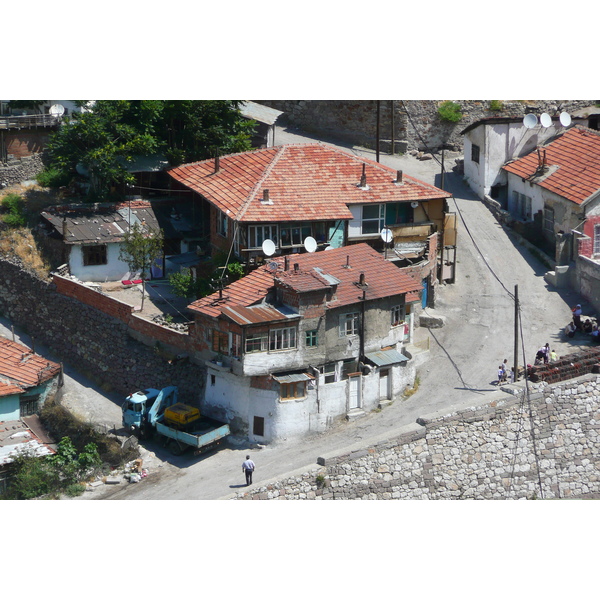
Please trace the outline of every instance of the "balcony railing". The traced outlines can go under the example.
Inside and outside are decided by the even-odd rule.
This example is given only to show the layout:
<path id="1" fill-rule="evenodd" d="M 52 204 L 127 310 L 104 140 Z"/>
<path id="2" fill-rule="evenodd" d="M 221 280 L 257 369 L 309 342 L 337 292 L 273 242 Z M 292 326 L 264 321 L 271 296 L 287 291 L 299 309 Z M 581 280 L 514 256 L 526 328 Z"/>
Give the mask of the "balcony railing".
<path id="1" fill-rule="evenodd" d="M 40 115 L 31 115 L 9 116 L 0 116 L 0 129 L 21 129 L 41 127 L 53 127 L 59 124 L 61 119 L 59 116 L 47 114 Z"/>

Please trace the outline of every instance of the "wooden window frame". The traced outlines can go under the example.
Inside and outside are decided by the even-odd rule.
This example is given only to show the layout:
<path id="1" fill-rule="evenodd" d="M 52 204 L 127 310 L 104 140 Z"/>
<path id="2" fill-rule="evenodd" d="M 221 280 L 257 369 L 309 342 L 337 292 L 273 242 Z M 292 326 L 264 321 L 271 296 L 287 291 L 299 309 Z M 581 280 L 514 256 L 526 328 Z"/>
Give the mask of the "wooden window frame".
<path id="1" fill-rule="evenodd" d="M 107 244 L 96 244 L 92 245 L 82 245 L 82 254 L 83 266 L 99 266 L 108 264 L 107 251 Z"/>
<path id="2" fill-rule="evenodd" d="M 280 383 L 280 401 L 285 401 L 296 400 L 301 399 L 306 397 L 306 381 L 295 381 L 297 382 L 285 383 Z"/>

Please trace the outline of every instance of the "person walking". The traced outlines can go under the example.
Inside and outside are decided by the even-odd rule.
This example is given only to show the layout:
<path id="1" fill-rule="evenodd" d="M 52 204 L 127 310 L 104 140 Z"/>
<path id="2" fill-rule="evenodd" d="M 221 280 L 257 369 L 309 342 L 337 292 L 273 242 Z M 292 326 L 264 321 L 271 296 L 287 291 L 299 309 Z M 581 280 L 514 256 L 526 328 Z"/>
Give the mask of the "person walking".
<path id="1" fill-rule="evenodd" d="M 245 474 L 246 480 L 246 485 L 249 486 L 252 482 L 252 476 L 255 469 L 255 463 L 251 460 L 249 455 L 247 455 L 245 460 L 242 465 L 242 470 Z"/>

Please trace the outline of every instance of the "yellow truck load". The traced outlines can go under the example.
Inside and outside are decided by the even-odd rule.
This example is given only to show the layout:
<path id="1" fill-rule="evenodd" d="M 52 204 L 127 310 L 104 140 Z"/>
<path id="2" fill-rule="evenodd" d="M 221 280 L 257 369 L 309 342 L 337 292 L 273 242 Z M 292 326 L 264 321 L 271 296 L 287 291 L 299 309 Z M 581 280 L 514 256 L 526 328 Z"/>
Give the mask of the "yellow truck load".
<path id="1" fill-rule="evenodd" d="M 200 419 L 200 413 L 199 409 L 182 403 L 177 403 L 164 410 L 164 419 L 166 424 L 176 428 L 183 428 Z"/>

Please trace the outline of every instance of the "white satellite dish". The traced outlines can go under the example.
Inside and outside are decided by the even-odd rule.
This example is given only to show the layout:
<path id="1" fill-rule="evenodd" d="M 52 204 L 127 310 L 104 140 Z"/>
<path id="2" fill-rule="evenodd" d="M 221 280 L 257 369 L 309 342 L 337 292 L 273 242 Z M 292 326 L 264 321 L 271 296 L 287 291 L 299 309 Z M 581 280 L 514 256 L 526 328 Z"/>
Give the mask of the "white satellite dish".
<path id="1" fill-rule="evenodd" d="M 393 238 L 393 234 L 391 230 L 386 228 L 385 228 L 381 230 L 380 235 L 382 240 L 386 243 L 387 243 L 391 242 Z"/>
<path id="2" fill-rule="evenodd" d="M 325 249 L 325 251 L 331 250 L 335 249 L 331 246 L 327 246 Z"/>
<path id="3" fill-rule="evenodd" d="M 306 250 L 310 253 L 315 252 L 317 248 L 317 243 L 316 241 L 313 237 L 309 236 L 305 238 L 304 242 L 304 246 Z"/>
<path id="4" fill-rule="evenodd" d="M 571 116 L 566 112 L 562 112 L 560 115 L 559 119 L 561 124 L 565 127 L 569 126 L 571 123 Z"/>
<path id="5" fill-rule="evenodd" d="M 262 244 L 262 249 L 263 253 L 267 256 L 271 256 L 275 253 L 276 249 L 276 247 L 273 241 L 269 239 L 266 239 Z"/>
<path id="6" fill-rule="evenodd" d="M 543 127 L 546 128 L 550 127 L 552 124 L 552 120 L 549 114 L 547 113 L 542 113 L 540 117 L 540 122 Z"/>
<path id="7" fill-rule="evenodd" d="M 535 127 L 537 124 L 537 117 L 534 113 L 529 113 L 523 118 L 523 122 L 524 126 L 530 129 Z"/>
<path id="8" fill-rule="evenodd" d="M 60 104 L 53 104 L 49 109 L 49 114 L 53 115 L 54 116 L 61 116 L 64 114 L 65 110 L 64 106 Z"/>
<path id="9" fill-rule="evenodd" d="M 419 205 L 420 204 L 416 201 L 412 201 L 414 202 L 411 202 L 411 206 L 413 209 L 418 207 Z"/>

